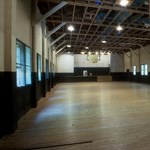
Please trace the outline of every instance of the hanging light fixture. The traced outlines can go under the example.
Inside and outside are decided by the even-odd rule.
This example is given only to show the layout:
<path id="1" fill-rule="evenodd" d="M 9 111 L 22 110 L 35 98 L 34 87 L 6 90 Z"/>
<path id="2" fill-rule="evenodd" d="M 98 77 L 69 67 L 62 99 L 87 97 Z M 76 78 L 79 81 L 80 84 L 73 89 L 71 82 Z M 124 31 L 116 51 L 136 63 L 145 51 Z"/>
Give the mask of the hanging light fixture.
<path id="1" fill-rule="evenodd" d="M 71 48 L 71 45 L 67 45 L 68 48 Z"/>
<path id="2" fill-rule="evenodd" d="M 103 44 L 107 43 L 107 41 L 103 40 L 102 41 Z"/>
<path id="3" fill-rule="evenodd" d="M 85 53 L 85 51 L 81 51 L 81 54 L 84 55 Z"/>
<path id="4" fill-rule="evenodd" d="M 76 30 L 74 28 L 74 26 L 70 25 L 70 27 L 69 25 L 67 29 L 72 32 L 72 31 Z"/>
<path id="5" fill-rule="evenodd" d="M 85 47 L 85 49 L 89 49 L 89 47 Z"/>
<path id="6" fill-rule="evenodd" d="M 116 4 L 122 6 L 122 7 L 126 7 L 130 5 L 135 1 L 133 0 L 116 0 Z"/>
<path id="7" fill-rule="evenodd" d="M 123 27 L 119 25 L 116 27 L 117 31 L 122 31 L 123 29 Z"/>
<path id="8" fill-rule="evenodd" d="M 120 3 L 121 6 L 126 7 L 129 3 L 129 1 L 127 0 L 121 0 Z"/>

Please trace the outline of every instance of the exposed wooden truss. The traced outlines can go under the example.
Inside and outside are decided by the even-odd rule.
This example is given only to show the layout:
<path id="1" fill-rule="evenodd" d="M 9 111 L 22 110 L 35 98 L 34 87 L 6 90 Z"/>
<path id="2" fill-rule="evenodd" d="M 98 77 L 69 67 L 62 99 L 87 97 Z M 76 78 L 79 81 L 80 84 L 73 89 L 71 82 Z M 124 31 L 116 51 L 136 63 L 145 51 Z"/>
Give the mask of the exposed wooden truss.
<path id="1" fill-rule="evenodd" d="M 145 46 L 150 44 L 150 0 L 133 0 L 130 6 L 126 7 L 122 7 L 114 0 L 64 0 L 66 1 L 58 0 L 38 0 L 38 6 L 43 16 L 40 20 L 46 19 L 47 23 L 47 27 L 49 31 L 47 34 L 47 37 L 51 35 L 54 41 L 51 45 L 56 44 L 56 48 L 59 44 L 60 46 L 58 50 L 64 47 L 65 51 L 69 50 L 75 53 L 79 53 L 82 51 L 96 51 L 96 50 L 108 52 L 108 51 L 120 53 L 124 53 L 135 49 L 140 47 L 140 45 Z M 71 32 L 68 31 L 67 28 L 68 25 L 72 25 L 75 27 L 75 31 Z M 119 32 L 115 29 L 119 25 L 123 26 L 123 31 Z M 64 44 L 71 44 L 71 48 L 67 48 Z M 101 43 L 104 39 L 107 43 Z M 59 37 L 64 34 L 66 36 Z M 89 47 L 89 49 L 85 49 L 85 47 Z"/>

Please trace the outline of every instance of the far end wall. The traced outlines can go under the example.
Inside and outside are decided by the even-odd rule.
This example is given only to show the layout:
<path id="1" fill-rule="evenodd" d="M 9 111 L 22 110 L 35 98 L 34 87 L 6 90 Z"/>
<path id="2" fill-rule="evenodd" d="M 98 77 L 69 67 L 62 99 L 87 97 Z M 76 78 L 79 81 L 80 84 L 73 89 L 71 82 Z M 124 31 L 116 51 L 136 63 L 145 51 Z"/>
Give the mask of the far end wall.
<path id="1" fill-rule="evenodd" d="M 148 83 L 149 85 L 150 81 L 150 70 L 149 72 L 150 68 L 150 45 L 149 45 L 145 47 L 140 47 L 137 49 L 129 52 L 124 55 L 125 59 L 125 69 L 129 69 L 130 71 L 130 81 L 135 82 L 144 83 Z M 143 64 L 147 64 L 148 66 L 148 73 L 149 71 L 148 75 L 141 75 L 141 65 Z M 133 66 L 136 66 L 137 70 L 136 71 L 136 75 L 133 75 Z"/>

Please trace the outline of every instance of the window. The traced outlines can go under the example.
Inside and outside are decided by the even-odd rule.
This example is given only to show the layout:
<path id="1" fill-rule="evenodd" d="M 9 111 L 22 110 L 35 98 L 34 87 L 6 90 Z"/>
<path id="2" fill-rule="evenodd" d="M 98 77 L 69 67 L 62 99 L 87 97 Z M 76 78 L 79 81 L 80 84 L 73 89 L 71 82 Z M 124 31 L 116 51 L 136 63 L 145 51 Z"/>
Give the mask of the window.
<path id="1" fill-rule="evenodd" d="M 32 72 L 31 67 L 31 52 L 30 48 L 26 46 L 26 83 L 27 85 L 31 84 L 31 70 Z"/>
<path id="2" fill-rule="evenodd" d="M 133 66 L 133 75 L 136 75 L 136 71 L 137 73 L 136 68 L 137 70 L 136 66 Z"/>
<path id="3" fill-rule="evenodd" d="M 46 59 L 46 79 L 49 79 L 49 66 L 48 59 Z"/>
<path id="4" fill-rule="evenodd" d="M 41 81 L 41 79 L 42 73 L 41 75 L 42 70 L 41 57 L 41 55 L 39 54 L 37 54 L 37 69 L 38 81 Z"/>
<path id="5" fill-rule="evenodd" d="M 149 65 L 145 64 L 145 75 L 148 75 L 148 66 Z"/>
<path id="6" fill-rule="evenodd" d="M 17 40 L 16 43 L 16 81 L 17 87 L 20 87 L 25 86 L 31 84 L 31 52 L 30 48 L 26 46 L 26 45 L 21 42 Z"/>
<path id="7" fill-rule="evenodd" d="M 148 65 L 146 64 L 142 64 L 141 67 L 141 75 L 148 75 Z"/>

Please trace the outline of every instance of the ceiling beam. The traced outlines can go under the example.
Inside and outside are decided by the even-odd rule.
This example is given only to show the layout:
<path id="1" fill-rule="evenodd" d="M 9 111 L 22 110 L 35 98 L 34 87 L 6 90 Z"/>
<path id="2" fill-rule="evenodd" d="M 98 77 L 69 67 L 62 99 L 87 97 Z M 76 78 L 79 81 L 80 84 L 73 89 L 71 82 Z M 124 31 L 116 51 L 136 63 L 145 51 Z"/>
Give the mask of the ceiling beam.
<path id="1" fill-rule="evenodd" d="M 63 22 L 55 28 L 51 31 L 50 31 L 46 34 L 46 38 L 47 38 L 57 31 L 62 27 L 67 24 L 65 23 L 67 22 Z"/>
<path id="2" fill-rule="evenodd" d="M 129 36 L 114 36 L 108 35 L 106 38 L 106 39 L 109 38 L 114 38 L 127 39 L 140 40 L 144 40 L 142 41 L 147 40 L 148 40 L 149 42 L 150 38 L 141 37 L 137 37 L 131 36 L 133 37 Z M 69 35 L 70 34 L 74 35 L 78 35 L 78 33 L 72 33 L 74 32 L 70 33 L 65 33 Z M 84 35 L 87 33 L 80 33 L 80 35 Z M 58 32 L 60 33 L 56 33 L 58 34 L 62 34 L 64 32 Z M 92 36 L 94 34 L 88 34 L 88 36 Z M 100 35 L 94 35 L 96 37 Z M 104 36 L 105 37 L 105 35 L 102 35 L 102 38 Z M 93 42 L 93 41 L 92 40 L 92 42 Z"/>
<path id="3" fill-rule="evenodd" d="M 56 49 L 56 50 L 67 42 L 67 40 L 64 41 L 57 46 Z"/>
<path id="4" fill-rule="evenodd" d="M 63 50 L 66 46 L 67 45 L 64 46 L 55 53 L 57 54 Z"/>
<path id="5" fill-rule="evenodd" d="M 67 34 L 65 33 L 63 34 L 51 43 L 50 42 L 50 46 L 51 46 L 57 42 Z"/>
<path id="6" fill-rule="evenodd" d="M 92 23 L 87 22 L 75 21 L 63 21 L 66 22 L 68 24 L 78 24 L 81 25 L 79 24 L 88 25 L 88 26 Z M 141 28 L 133 27 L 126 25 L 128 26 L 123 26 L 124 29 L 133 29 L 137 30 L 150 31 L 150 29 L 146 28 Z M 97 23 L 93 23 L 92 25 L 94 26 L 98 26 L 107 27 L 109 25 L 109 27 L 117 28 L 115 27 L 118 25 L 101 24 L 101 25 Z M 56 23 L 60 23 L 62 21 L 60 20 L 52 20 L 48 19 L 47 22 L 53 23 L 52 22 Z"/>
<path id="7" fill-rule="evenodd" d="M 50 10 L 45 14 L 40 17 L 36 20 L 36 24 L 40 23 L 41 22 L 50 16 L 63 7 L 68 3 L 66 2 L 62 2 L 56 6 L 52 9 Z"/>
<path id="8" fill-rule="evenodd" d="M 81 31 L 84 21 L 87 11 L 87 9 L 89 8 L 85 7 L 83 15 L 81 24 L 80 25 L 80 26 L 76 40 L 74 50 L 75 50 L 76 45 L 78 41 Z"/>
<path id="9" fill-rule="evenodd" d="M 102 5 L 104 6 L 94 4 L 92 3 L 93 4 L 89 3 L 90 4 L 86 3 L 77 2 L 69 1 L 64 1 L 62 2 L 67 2 L 68 4 L 69 5 L 86 7 L 97 8 L 109 10 L 113 10 L 117 11 L 121 12 L 119 11 L 124 12 L 128 12 L 132 13 L 143 14 L 149 15 L 149 12 L 145 11 L 141 11 L 127 8 L 125 8 L 117 6 L 112 6 Z M 63 1 L 61 0 L 41 0 L 41 2 L 50 2 L 57 3 Z"/>
<path id="10" fill-rule="evenodd" d="M 150 38 L 146 38 L 134 37 L 129 37 L 121 36 L 123 37 L 117 36 L 108 36 L 106 37 L 115 38 L 120 38 L 127 39 L 131 39 L 135 40 L 133 39 L 138 40 L 150 40 Z"/>

